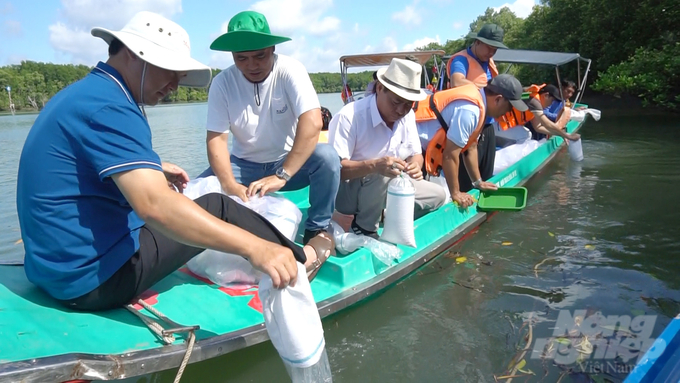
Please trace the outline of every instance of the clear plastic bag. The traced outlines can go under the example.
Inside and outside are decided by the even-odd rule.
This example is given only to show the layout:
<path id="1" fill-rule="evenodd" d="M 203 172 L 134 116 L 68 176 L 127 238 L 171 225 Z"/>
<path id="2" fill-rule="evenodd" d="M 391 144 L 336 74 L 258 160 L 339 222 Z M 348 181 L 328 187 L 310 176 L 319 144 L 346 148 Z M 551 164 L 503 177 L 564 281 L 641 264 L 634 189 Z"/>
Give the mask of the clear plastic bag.
<path id="1" fill-rule="evenodd" d="M 272 195 L 266 195 L 263 197 L 255 196 L 250 198 L 248 202 L 245 203 L 237 197 L 231 197 L 236 201 L 265 217 L 270 222 L 289 239 L 294 241 L 300 223 L 302 218 L 302 214 L 298 207 L 291 201 L 283 197 Z"/>
<path id="2" fill-rule="evenodd" d="M 352 233 L 341 233 L 336 239 L 336 250 L 344 254 L 348 254 L 353 252 L 362 247 L 366 246 L 367 242 L 367 239 L 371 239 L 369 237 Z"/>
<path id="3" fill-rule="evenodd" d="M 207 249 L 187 262 L 187 266 L 191 272 L 198 276 L 209 280 L 218 285 L 227 287 L 234 284 L 244 284 L 253 285 L 258 284 L 263 274 L 254 268 L 247 260 L 238 255 Z"/>
<path id="4" fill-rule="evenodd" d="M 403 252 L 396 246 L 388 243 L 382 242 L 367 236 L 354 234 L 355 233 L 343 233 L 338 236 L 336 240 L 336 250 L 344 254 L 347 254 L 353 252 L 362 247 L 369 249 L 374 256 L 383 263 L 388 266 L 392 265 L 394 261 L 399 259 Z"/>
<path id="5" fill-rule="evenodd" d="M 338 242 L 340 235 L 344 234 L 345 233 L 345 229 L 337 222 L 331 219 L 330 224 L 330 232 L 331 232 L 336 243 Z"/>
<path id="6" fill-rule="evenodd" d="M 367 237 L 367 242 L 365 246 L 371 251 L 373 255 L 387 266 L 391 266 L 395 260 L 397 260 L 402 256 L 403 251 L 396 246 L 391 244 L 379 241 L 369 237 Z"/>
<path id="7" fill-rule="evenodd" d="M 217 193 L 226 194 L 223 190 L 219 181 L 216 176 L 208 176 L 210 177 L 197 178 L 190 181 L 187 185 L 183 192 L 184 195 L 193 200 L 194 200 L 204 195 L 212 193 Z"/>
<path id="8" fill-rule="evenodd" d="M 187 267 L 195 274 L 222 286 L 227 286 L 235 284 L 258 284 L 263 274 L 257 270 L 246 260 L 238 255 L 207 249 L 187 262 Z M 248 202 L 243 202 L 239 197 L 229 196 L 235 201 L 245 206 L 263 216 L 288 238 L 294 241 L 302 218 L 302 213 L 296 205 L 286 198 L 274 195 L 266 195 L 262 197 L 257 196 L 250 198 Z M 211 176 L 194 180 L 190 182 L 184 194 L 193 199 L 209 193 L 219 192 L 224 194 L 216 176 Z"/>

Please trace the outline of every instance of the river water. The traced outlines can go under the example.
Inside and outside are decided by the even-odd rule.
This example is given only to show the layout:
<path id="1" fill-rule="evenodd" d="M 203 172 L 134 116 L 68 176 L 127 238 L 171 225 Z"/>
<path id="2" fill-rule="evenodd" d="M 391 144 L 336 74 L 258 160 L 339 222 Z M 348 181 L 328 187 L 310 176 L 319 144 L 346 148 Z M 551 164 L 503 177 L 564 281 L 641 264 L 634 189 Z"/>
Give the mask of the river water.
<path id="1" fill-rule="evenodd" d="M 647 315 L 652 337 L 658 336 L 670 319 L 680 312 L 680 242 L 677 213 L 680 209 L 680 125 L 675 117 L 612 109 L 603 111 L 602 121 L 588 120 L 582 132 L 585 161 L 574 164 L 565 151 L 525 186 L 529 189 L 528 205 L 522 212 L 496 214 L 475 233 L 413 275 L 378 296 L 324 320 L 327 348 L 335 382 L 493 382 L 493 375 L 501 376 L 517 352 L 529 323 L 532 328 L 531 350 L 541 341 L 556 336 L 555 325 L 562 314 L 573 320 L 581 310 L 631 318 Z M 204 144 L 205 103 L 147 108 L 157 151 L 164 160 L 178 164 L 195 176 L 207 166 Z M 21 259 L 23 253 L 15 210 L 15 182 L 18 158 L 24 138 L 36 116 L 0 116 L 0 139 L 3 151 L 0 157 L 0 260 Z M 183 382 L 286 382 L 287 374 L 271 343 L 264 343 L 223 357 L 188 366 Z M 537 374 L 514 381 L 583 382 L 621 381 L 637 357 L 617 362 L 604 358 L 569 364 L 570 370 L 528 352 L 523 370 Z M 127 380 L 131 382 L 172 382 L 175 370 Z M 320 95 L 321 102 L 334 113 L 342 106 L 339 95 Z M 455 261 L 460 255 L 468 259 L 462 263 Z"/>

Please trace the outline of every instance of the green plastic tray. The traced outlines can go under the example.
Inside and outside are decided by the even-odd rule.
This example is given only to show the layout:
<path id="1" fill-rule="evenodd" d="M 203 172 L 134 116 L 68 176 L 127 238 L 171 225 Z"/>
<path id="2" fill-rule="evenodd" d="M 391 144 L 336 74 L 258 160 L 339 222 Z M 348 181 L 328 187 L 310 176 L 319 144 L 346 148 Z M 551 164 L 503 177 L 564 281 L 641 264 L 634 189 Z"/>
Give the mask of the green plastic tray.
<path id="1" fill-rule="evenodd" d="M 495 211 L 499 210 L 516 211 L 522 210 L 526 206 L 527 196 L 527 189 L 523 187 L 506 187 L 493 191 L 484 191 L 480 192 L 480 196 L 478 202 L 478 209 L 485 211 Z"/>

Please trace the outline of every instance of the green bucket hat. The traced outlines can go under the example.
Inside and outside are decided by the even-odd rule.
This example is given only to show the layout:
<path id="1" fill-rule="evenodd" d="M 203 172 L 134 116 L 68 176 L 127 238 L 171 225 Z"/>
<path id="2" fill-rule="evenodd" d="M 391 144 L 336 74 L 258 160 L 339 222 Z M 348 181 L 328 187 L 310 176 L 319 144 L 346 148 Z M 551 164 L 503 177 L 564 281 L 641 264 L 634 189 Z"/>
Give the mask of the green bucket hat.
<path id="1" fill-rule="evenodd" d="M 468 38 L 476 39 L 486 44 L 497 48 L 504 49 L 510 49 L 505 45 L 503 44 L 504 30 L 499 26 L 495 24 L 486 24 L 482 26 L 479 32 L 468 35 Z"/>
<path id="2" fill-rule="evenodd" d="M 252 11 L 244 11 L 237 14 L 229 21 L 227 33 L 220 36 L 210 44 L 210 50 L 235 52 L 252 51 L 267 48 L 286 41 L 290 41 L 290 38 L 280 36 L 272 35 L 267 21 L 264 15 L 260 13 Z"/>

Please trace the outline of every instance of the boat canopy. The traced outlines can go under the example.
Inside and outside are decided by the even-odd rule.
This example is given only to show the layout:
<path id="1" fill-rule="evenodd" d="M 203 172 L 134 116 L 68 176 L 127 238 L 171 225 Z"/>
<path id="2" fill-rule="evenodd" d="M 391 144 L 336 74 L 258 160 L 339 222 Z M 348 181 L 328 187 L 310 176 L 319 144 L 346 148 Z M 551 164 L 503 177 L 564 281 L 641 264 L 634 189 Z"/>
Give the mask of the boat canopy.
<path id="1" fill-rule="evenodd" d="M 355 67 L 380 66 L 389 65 L 393 58 L 403 58 L 408 55 L 411 55 L 415 57 L 421 65 L 425 64 L 432 56 L 442 56 L 446 53 L 442 50 L 427 50 L 429 51 L 392 52 L 386 53 L 366 54 L 348 55 L 340 57 L 341 66 L 346 68 Z"/>
<path id="2" fill-rule="evenodd" d="M 343 83 L 342 97 L 345 104 L 353 101 L 359 98 L 352 95 L 352 91 L 349 89 L 347 76 L 348 68 L 369 67 L 388 66 L 393 58 L 404 58 L 409 55 L 415 57 L 423 68 L 422 75 L 425 84 L 430 84 L 430 80 L 427 69 L 423 65 L 433 58 L 435 67 L 439 67 L 440 62 L 439 58 L 446 53 L 442 50 L 427 50 L 425 51 L 413 51 L 393 52 L 364 54 L 348 55 L 340 57 L 340 70 Z"/>
<path id="3" fill-rule="evenodd" d="M 525 50 L 521 50 L 499 49 L 496 53 L 493 58 L 495 62 L 511 63 L 516 64 L 541 64 L 555 66 L 559 66 L 578 60 L 586 62 L 590 62 L 592 60 L 582 57 L 577 53 L 569 53 Z"/>

